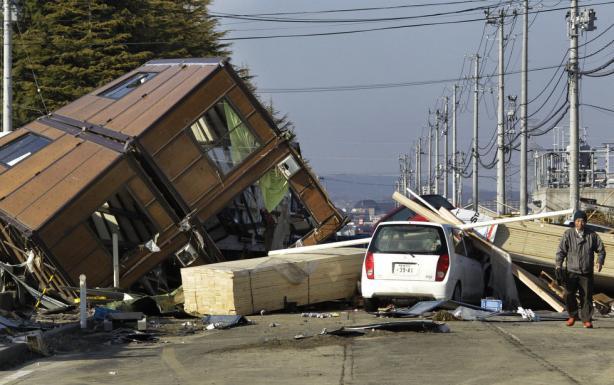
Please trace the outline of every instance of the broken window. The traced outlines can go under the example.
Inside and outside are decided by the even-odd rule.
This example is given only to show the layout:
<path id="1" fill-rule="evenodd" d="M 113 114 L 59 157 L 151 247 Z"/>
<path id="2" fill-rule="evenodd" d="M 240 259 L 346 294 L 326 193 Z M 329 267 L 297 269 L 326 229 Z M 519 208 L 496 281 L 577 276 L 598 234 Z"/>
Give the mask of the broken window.
<path id="1" fill-rule="evenodd" d="M 239 164 L 254 151 L 259 148 L 260 143 L 227 100 L 223 99 L 211 108 L 191 125 L 191 130 L 196 140 L 206 154 L 217 166 L 221 172 L 225 174 Z"/>
<path id="2" fill-rule="evenodd" d="M 106 247 L 111 255 L 113 251 L 112 246 L 112 233 L 118 234 L 118 241 L 120 257 L 137 248 L 145 247 L 145 244 L 155 238 L 157 231 L 151 220 L 147 217 L 129 192 L 125 188 L 114 195 L 91 215 L 89 222 L 91 227 Z"/>
<path id="3" fill-rule="evenodd" d="M 12 141 L 0 148 L 0 162 L 10 167 L 15 165 L 38 151 L 51 142 L 51 140 L 35 134 L 28 133 Z"/>
<path id="4" fill-rule="evenodd" d="M 98 95 L 100 96 L 117 100 L 121 98 L 132 91 L 152 78 L 157 74 L 155 73 L 143 72 L 139 72 L 120 83 L 101 93 Z"/>

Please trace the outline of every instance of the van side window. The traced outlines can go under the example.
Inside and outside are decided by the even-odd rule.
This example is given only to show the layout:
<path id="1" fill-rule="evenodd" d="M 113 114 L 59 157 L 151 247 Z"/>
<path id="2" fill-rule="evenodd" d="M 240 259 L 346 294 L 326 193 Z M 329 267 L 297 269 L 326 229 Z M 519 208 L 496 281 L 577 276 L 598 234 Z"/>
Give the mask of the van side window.
<path id="1" fill-rule="evenodd" d="M 465 246 L 464 237 L 461 231 L 454 229 L 452 231 L 452 236 L 454 247 L 455 253 L 459 255 L 467 256 L 467 254 Z"/>

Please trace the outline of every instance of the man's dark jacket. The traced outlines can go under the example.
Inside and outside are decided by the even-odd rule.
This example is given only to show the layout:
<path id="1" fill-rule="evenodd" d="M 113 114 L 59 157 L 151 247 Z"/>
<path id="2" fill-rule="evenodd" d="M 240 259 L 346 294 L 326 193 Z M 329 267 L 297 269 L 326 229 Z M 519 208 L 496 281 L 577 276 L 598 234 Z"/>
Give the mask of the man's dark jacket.
<path id="1" fill-rule="evenodd" d="M 574 227 L 565 231 L 561 239 L 556 255 L 556 267 L 562 267 L 564 259 L 567 258 L 567 270 L 575 273 L 584 274 L 592 273 L 594 268 L 594 253 L 598 253 L 598 262 L 603 265 L 606 255 L 603 243 L 597 233 L 585 227 L 584 232 L 581 238 Z"/>

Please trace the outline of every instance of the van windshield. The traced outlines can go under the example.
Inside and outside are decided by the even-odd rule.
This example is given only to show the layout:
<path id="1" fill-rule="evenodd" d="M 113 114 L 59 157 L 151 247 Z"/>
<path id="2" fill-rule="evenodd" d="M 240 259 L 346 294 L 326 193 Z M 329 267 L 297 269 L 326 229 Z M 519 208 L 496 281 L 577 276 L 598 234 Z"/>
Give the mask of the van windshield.
<path id="1" fill-rule="evenodd" d="M 377 253 L 416 254 L 431 254 L 440 255 L 445 253 L 446 248 L 444 235 L 442 229 L 438 227 L 410 225 L 387 225 L 379 228 L 374 236 L 370 246 L 369 251 Z"/>

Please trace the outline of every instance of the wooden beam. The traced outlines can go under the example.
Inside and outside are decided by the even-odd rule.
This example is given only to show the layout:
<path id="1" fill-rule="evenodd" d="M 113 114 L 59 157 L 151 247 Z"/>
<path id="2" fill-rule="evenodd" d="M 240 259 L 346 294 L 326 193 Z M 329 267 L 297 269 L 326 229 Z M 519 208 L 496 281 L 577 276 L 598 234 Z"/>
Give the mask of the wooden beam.
<path id="1" fill-rule="evenodd" d="M 405 206 L 411 210 L 422 216 L 431 222 L 443 224 L 449 223 L 448 221 L 441 217 L 438 213 L 434 212 L 427 208 L 422 206 L 416 202 L 412 200 L 397 192 L 394 192 L 392 196 L 393 199 L 399 203 Z"/>
<path id="2" fill-rule="evenodd" d="M 536 219 L 551 217 L 556 216 L 560 216 L 570 214 L 574 211 L 571 209 L 566 209 L 568 210 L 563 210 L 523 216 L 514 217 L 498 219 L 489 221 L 485 221 L 472 223 L 467 223 L 457 226 L 463 230 L 472 228 L 481 227 L 509 223 L 524 221 L 528 221 Z"/>
<path id="3" fill-rule="evenodd" d="M 364 244 L 368 244 L 371 240 L 371 237 L 367 238 L 352 240 L 336 242 L 314 245 L 291 248 L 284 249 L 274 250 L 268 252 L 268 256 L 283 255 L 290 254 L 303 253 L 340 247 L 344 247 Z"/>
<path id="4" fill-rule="evenodd" d="M 551 293 L 545 288 L 543 283 L 536 277 L 516 264 L 512 264 L 512 271 L 514 275 L 535 293 L 553 308 L 556 312 L 561 312 L 565 310 L 565 306 Z"/>

